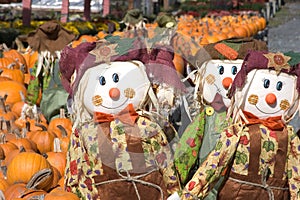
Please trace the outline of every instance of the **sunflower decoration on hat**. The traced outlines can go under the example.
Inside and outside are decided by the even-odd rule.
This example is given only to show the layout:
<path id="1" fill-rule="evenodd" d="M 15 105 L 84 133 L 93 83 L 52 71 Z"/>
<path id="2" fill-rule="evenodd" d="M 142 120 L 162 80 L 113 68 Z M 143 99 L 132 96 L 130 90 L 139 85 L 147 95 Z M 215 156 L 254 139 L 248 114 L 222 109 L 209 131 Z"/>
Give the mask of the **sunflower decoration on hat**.
<path id="1" fill-rule="evenodd" d="M 191 180 L 186 184 L 180 199 L 184 199 L 204 198 L 226 170 L 226 178 L 223 182 L 223 187 L 219 188 L 218 198 L 223 199 L 299 199 L 300 180 L 299 167 L 299 160 L 300 152 L 297 147 L 300 145 L 300 139 L 295 132 L 292 126 L 287 124 L 293 117 L 299 106 L 300 78 L 300 64 L 295 64 L 293 57 L 280 52 L 256 51 L 251 51 L 245 56 L 240 70 L 235 77 L 228 95 L 232 98 L 231 102 L 228 109 L 227 116 L 232 118 L 232 122 L 222 131 L 214 149 L 208 156 L 204 162 L 200 165 Z M 237 190 L 232 190 L 232 188 L 240 188 Z"/>
<path id="2" fill-rule="evenodd" d="M 250 38 L 245 38 L 243 39 L 233 39 L 211 44 L 204 46 L 204 50 L 210 55 L 210 58 L 204 62 L 200 62 L 197 70 L 191 72 L 190 76 L 195 86 L 194 88 L 193 95 L 194 104 L 190 104 L 190 109 L 196 110 L 193 113 L 191 122 L 182 133 L 178 146 L 175 152 L 175 162 L 182 184 L 184 185 L 190 180 L 200 164 L 204 162 L 208 155 L 215 147 L 221 132 L 230 124 L 230 119 L 227 121 L 227 110 L 232 100 L 227 95 L 236 76 L 241 69 L 242 64 L 247 52 L 250 50 L 266 50 L 267 46 L 266 43 Z M 218 184 L 209 195 L 211 198 L 216 198 Z"/>
<path id="3" fill-rule="evenodd" d="M 60 62 L 61 72 L 65 87 L 70 93 L 72 100 L 71 105 L 74 117 L 74 123 L 70 146 L 67 156 L 67 163 L 65 179 L 65 185 L 68 191 L 72 191 L 81 197 L 86 197 L 90 199 L 129 199 L 133 197 L 141 199 L 165 199 L 179 188 L 178 180 L 173 166 L 171 149 L 166 136 L 160 125 L 152 118 L 147 106 L 149 101 L 157 101 L 147 74 L 145 64 L 149 59 L 147 50 L 142 41 L 137 38 L 121 38 L 112 37 L 92 43 L 84 43 L 73 49 L 67 47 L 63 50 Z"/>

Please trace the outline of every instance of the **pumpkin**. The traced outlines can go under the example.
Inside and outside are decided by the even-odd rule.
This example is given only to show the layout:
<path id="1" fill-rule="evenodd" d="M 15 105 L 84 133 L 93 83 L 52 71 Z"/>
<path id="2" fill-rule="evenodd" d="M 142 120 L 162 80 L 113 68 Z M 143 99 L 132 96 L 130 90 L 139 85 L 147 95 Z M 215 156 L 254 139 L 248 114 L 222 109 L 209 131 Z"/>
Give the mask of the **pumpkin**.
<path id="1" fill-rule="evenodd" d="M 52 166 L 51 167 L 53 174 L 53 176 L 52 183 L 50 187 L 47 191 L 48 192 L 52 189 L 58 186 L 58 183 L 60 179 L 61 179 L 63 175 L 61 175 L 57 168 L 56 168 Z"/>
<path id="2" fill-rule="evenodd" d="M 3 133 L 1 133 L 0 136 L 0 146 L 4 152 L 4 155 L 7 156 L 11 151 L 19 149 L 18 148 L 14 143 L 7 141 L 6 140 L 6 135 Z"/>
<path id="3" fill-rule="evenodd" d="M 13 158 L 17 155 L 22 152 L 25 152 L 26 151 L 24 147 L 20 147 L 19 149 L 15 149 L 9 152 L 5 157 L 4 161 L 4 165 L 8 166 Z"/>
<path id="4" fill-rule="evenodd" d="M 185 62 L 181 55 L 180 55 L 176 53 L 174 53 L 174 55 L 173 62 L 177 71 L 182 75 L 184 75 L 185 69 Z"/>
<path id="5" fill-rule="evenodd" d="M 44 200 L 54 200 L 52 199 L 59 200 L 80 200 L 78 196 L 73 193 L 65 191 L 62 189 L 58 188 L 56 189 L 45 195 L 45 196 Z"/>
<path id="6" fill-rule="evenodd" d="M 60 148 L 60 140 L 57 138 L 55 138 L 54 141 L 54 151 L 45 153 L 44 156 L 51 165 L 57 169 L 61 176 L 65 175 L 64 174 L 65 169 L 66 165 L 66 153 L 62 152 Z"/>
<path id="7" fill-rule="evenodd" d="M 0 68 L 9 68 L 20 69 L 20 67 L 18 63 L 12 58 L 8 57 L 1 57 L 1 53 L 0 55 Z"/>
<path id="8" fill-rule="evenodd" d="M 26 98 L 27 92 L 25 85 L 16 81 L 10 80 L 6 81 L 2 81 L 0 85 L 0 96 L 8 95 L 7 96 L 6 103 L 10 104 L 14 104 L 15 103 L 22 100 L 23 96 L 21 96 L 20 91 Z"/>
<path id="9" fill-rule="evenodd" d="M 13 59 L 17 62 L 20 67 L 19 69 L 23 70 L 24 73 L 27 70 L 27 66 L 26 61 L 22 54 L 15 49 L 8 49 L 10 50 L 3 51 L 3 53 L 4 57 L 8 57 Z"/>
<path id="10" fill-rule="evenodd" d="M 43 130 L 31 131 L 33 132 L 29 135 L 29 139 L 36 143 L 37 144 L 37 148 L 38 150 L 41 154 L 46 153 L 53 150 L 54 149 L 53 142 L 54 144 L 54 139 L 56 136 L 52 133 L 48 131 L 46 127 L 42 125 L 36 124 L 36 126 L 40 126 L 42 129 Z"/>
<path id="11" fill-rule="evenodd" d="M 59 138 L 61 151 L 63 152 L 67 152 L 68 150 L 70 139 L 70 137 L 67 132 L 64 128 L 64 127 L 60 125 L 56 126 L 59 128 L 61 132 L 61 136 Z"/>
<path id="12" fill-rule="evenodd" d="M 7 77 L 22 84 L 24 83 L 24 73 L 19 69 L 14 69 L 10 67 L 6 68 L 1 68 L 0 71 L 0 76 Z"/>
<path id="13" fill-rule="evenodd" d="M 21 115 L 22 109 L 25 103 L 25 98 L 22 92 L 20 90 L 20 94 L 22 98 L 22 100 L 14 103 L 11 108 L 11 111 L 15 113 L 17 116 L 18 117 L 22 116 Z"/>
<path id="14" fill-rule="evenodd" d="M 26 199 L 24 200 L 27 200 L 34 199 L 33 196 L 40 196 L 40 198 L 45 195 L 46 195 L 47 192 L 42 190 L 32 189 L 34 188 L 28 188 L 25 183 L 17 183 L 12 185 L 11 185 L 7 188 L 5 192 L 4 191 L 5 200 Z"/>
<path id="15" fill-rule="evenodd" d="M 10 140 L 9 141 L 13 143 L 20 149 L 22 147 L 27 151 L 32 151 L 36 152 L 38 151 L 36 143 L 35 143 L 31 140 L 23 136 L 18 129 L 14 131 L 14 132 L 16 136 L 17 137 Z"/>
<path id="16" fill-rule="evenodd" d="M 5 156 L 4 149 L 3 151 L 2 147 L 0 147 L 0 160 L 4 160 Z"/>
<path id="17" fill-rule="evenodd" d="M 41 170 L 46 169 L 46 168 L 50 169 L 51 167 L 50 163 L 41 155 L 37 153 L 33 152 L 22 152 L 18 154 L 17 154 L 11 161 L 7 167 L 7 180 L 9 184 L 13 184 L 18 182 L 23 183 L 28 183 L 32 176 Z"/>
<path id="18" fill-rule="evenodd" d="M 52 187 L 53 185 L 54 174 L 53 167 L 51 166 L 48 168 L 42 169 L 38 171 L 34 174 L 33 175 L 29 181 L 28 180 L 27 187 L 30 188 L 41 189 L 48 192 Z M 54 184 L 57 184 L 59 178 L 54 178 L 56 179 L 56 183 Z"/>
<path id="19" fill-rule="evenodd" d="M 62 107 L 60 110 L 60 116 L 56 118 L 52 118 L 49 123 L 48 127 L 48 131 L 53 133 L 56 134 L 57 137 L 62 137 L 61 129 L 57 126 L 60 125 L 64 128 L 67 133 L 68 136 L 70 137 L 72 130 L 72 122 L 68 117 L 67 119 L 65 115 L 65 111 Z"/>
<path id="20" fill-rule="evenodd" d="M 2 177 L 0 179 L 0 191 L 1 189 L 4 193 L 5 191 L 9 186 L 9 185 L 6 179 Z"/>

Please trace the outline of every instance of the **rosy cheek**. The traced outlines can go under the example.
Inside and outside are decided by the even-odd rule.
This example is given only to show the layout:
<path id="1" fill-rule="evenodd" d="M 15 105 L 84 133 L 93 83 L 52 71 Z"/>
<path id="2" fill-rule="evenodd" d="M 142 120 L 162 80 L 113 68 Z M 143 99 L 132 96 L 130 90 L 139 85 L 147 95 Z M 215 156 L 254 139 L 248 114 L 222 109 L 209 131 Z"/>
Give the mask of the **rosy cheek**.
<path id="1" fill-rule="evenodd" d="M 205 79 L 207 83 L 211 85 L 215 83 L 215 76 L 211 74 L 209 74 Z"/>
<path id="2" fill-rule="evenodd" d="M 285 110 L 289 108 L 290 106 L 290 105 L 289 101 L 285 99 L 286 100 L 282 100 L 280 103 L 280 106 L 281 110 Z"/>
<path id="3" fill-rule="evenodd" d="M 258 96 L 253 94 L 248 97 L 248 102 L 253 105 L 256 105 L 258 102 Z"/>
<path id="4" fill-rule="evenodd" d="M 134 97 L 135 95 L 135 93 L 134 89 L 130 88 L 126 88 L 128 89 L 125 89 L 124 93 L 125 97 L 130 98 L 130 99 Z"/>
<path id="5" fill-rule="evenodd" d="M 100 106 L 102 104 L 103 100 L 101 96 L 99 95 L 95 95 L 94 97 L 93 95 L 92 101 L 95 106 Z"/>

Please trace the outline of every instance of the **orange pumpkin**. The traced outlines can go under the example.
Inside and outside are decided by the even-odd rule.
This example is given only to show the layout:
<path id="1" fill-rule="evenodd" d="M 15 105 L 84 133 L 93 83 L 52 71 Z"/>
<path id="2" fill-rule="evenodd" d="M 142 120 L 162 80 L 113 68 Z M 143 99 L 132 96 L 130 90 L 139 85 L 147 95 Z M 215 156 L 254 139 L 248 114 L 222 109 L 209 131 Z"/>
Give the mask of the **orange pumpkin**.
<path id="1" fill-rule="evenodd" d="M 20 182 L 21 183 L 28 183 L 32 176 L 41 170 L 49 168 L 50 170 L 51 166 L 50 163 L 41 155 L 37 153 L 33 152 L 22 152 L 18 154 L 11 160 L 11 161 L 7 167 L 7 180 L 9 184 L 12 184 Z"/>
<path id="2" fill-rule="evenodd" d="M 57 138 L 55 138 L 54 143 L 54 151 L 45 153 L 45 155 L 44 155 L 50 164 L 57 169 L 61 176 L 65 175 L 64 174 L 65 169 L 66 165 L 66 153 L 62 152 L 60 148 L 60 140 Z"/>
<path id="3" fill-rule="evenodd" d="M 0 179 L 0 191 L 1 189 L 4 193 L 5 191 L 9 186 L 9 185 L 6 179 L 2 177 Z"/>
<path id="4" fill-rule="evenodd" d="M 24 71 L 24 72 L 27 71 L 27 64 L 25 59 L 22 54 L 15 49 L 10 49 L 8 50 L 3 52 L 4 57 L 8 57 L 14 59 L 19 65 L 20 67 L 18 68 Z"/>
<path id="5" fill-rule="evenodd" d="M 65 191 L 62 189 L 58 188 L 54 190 L 49 193 L 45 196 L 44 200 L 54 200 L 52 199 L 59 200 L 80 200 L 78 196 L 73 193 Z"/>
<path id="6" fill-rule="evenodd" d="M 38 130 L 33 132 L 29 135 L 29 139 L 30 139 L 37 144 L 37 148 L 38 150 L 41 154 L 46 153 L 53 150 L 54 148 L 54 138 L 56 137 L 53 133 L 49 132 L 45 126 L 41 125 L 36 125 L 42 127 L 42 130 Z"/>
<path id="7" fill-rule="evenodd" d="M 0 76 L 7 77 L 13 80 L 21 83 L 22 85 L 24 82 L 24 74 L 20 69 L 6 68 L 0 68 Z"/>
<path id="8" fill-rule="evenodd" d="M 62 132 L 60 128 L 58 127 L 59 125 L 63 127 L 69 136 L 71 135 L 72 129 L 72 122 L 68 117 L 67 119 L 65 115 L 65 111 L 62 107 L 62 109 L 60 109 L 60 116 L 56 118 L 51 119 L 48 126 L 48 131 L 53 133 L 56 134 L 57 137 L 62 137 Z"/>
<path id="9" fill-rule="evenodd" d="M 13 104 L 17 102 L 22 100 L 23 97 L 21 96 L 20 92 L 22 92 L 26 98 L 27 92 L 26 87 L 22 84 L 16 81 L 10 80 L 12 81 L 7 80 L 9 81 L 2 81 L 0 85 L 0 96 L 3 96 L 7 94 L 7 96 L 6 103 Z"/>
<path id="10" fill-rule="evenodd" d="M 1 53 L 0 55 L 0 68 L 6 68 L 10 67 L 16 69 L 20 69 L 20 67 L 18 63 L 12 58 L 8 57 L 1 57 Z"/>

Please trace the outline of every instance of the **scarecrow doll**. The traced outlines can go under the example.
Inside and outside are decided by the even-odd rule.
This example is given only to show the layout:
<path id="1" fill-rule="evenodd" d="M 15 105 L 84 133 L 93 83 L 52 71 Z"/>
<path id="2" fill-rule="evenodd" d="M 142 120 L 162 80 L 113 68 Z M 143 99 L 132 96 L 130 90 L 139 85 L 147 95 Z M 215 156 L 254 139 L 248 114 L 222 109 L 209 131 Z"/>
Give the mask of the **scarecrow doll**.
<path id="1" fill-rule="evenodd" d="M 67 154 L 67 165 L 65 173 L 65 185 L 67 190 L 76 193 L 82 200 L 111 199 L 147 199 L 152 200 L 165 199 L 180 188 L 172 160 L 171 150 L 166 136 L 159 125 L 146 114 L 146 105 L 149 99 L 155 98 L 146 70 L 144 63 L 148 56 L 140 41 L 136 39 L 126 53 L 122 53 L 124 47 L 120 41 L 113 43 L 103 40 L 92 43 L 83 43 L 74 49 L 67 47 L 63 50 L 60 65 L 65 70 L 61 70 L 65 88 L 69 91 L 72 98 L 72 109 L 74 117 L 74 125 L 69 150 Z M 82 54 L 86 56 L 76 57 Z M 76 63 L 71 61 L 78 59 Z"/>
<path id="2" fill-rule="evenodd" d="M 28 86 L 26 101 L 27 107 L 38 105 L 41 108 L 42 112 L 49 122 L 51 118 L 59 113 L 59 109 L 66 103 L 67 95 L 60 83 L 59 70 L 58 64 L 61 50 L 67 45 L 74 40 L 76 36 L 61 26 L 58 22 L 54 21 L 49 21 L 41 25 L 34 31 L 28 34 L 27 42 L 30 48 L 34 51 L 38 51 L 38 58 L 33 68 L 30 69 L 30 73 L 31 77 Z"/>
<path id="3" fill-rule="evenodd" d="M 253 199 L 257 200 L 262 199 L 299 199 L 300 177 L 298 168 L 299 164 L 300 152 L 299 148 L 300 144 L 299 136 L 294 132 L 292 126 L 286 125 L 296 112 L 299 103 L 300 81 L 300 65 L 290 65 L 289 62 L 292 58 L 279 52 L 275 53 L 264 51 L 250 51 L 246 56 L 240 70 L 237 74 L 232 84 L 229 95 L 233 99 L 228 109 L 227 116 L 232 118 L 232 124 L 225 128 L 221 133 L 214 150 L 210 153 L 206 159 L 199 167 L 192 178 L 186 185 L 182 192 L 181 199 L 201 199 L 207 196 L 208 192 L 213 189 L 215 184 L 223 174 L 226 174 L 223 184 L 219 190 L 217 199 Z"/>
<path id="4" fill-rule="evenodd" d="M 180 178 L 182 184 L 185 185 L 193 175 L 201 163 L 205 160 L 207 156 L 214 148 L 220 136 L 220 133 L 229 125 L 229 121 L 226 118 L 226 113 L 231 100 L 227 95 L 233 81 L 240 69 L 244 58 L 247 52 L 251 49 L 261 49 L 266 50 L 267 46 L 265 42 L 263 42 L 249 38 L 242 39 L 233 39 L 207 45 L 203 48 L 211 55 L 211 59 L 203 63 L 198 70 L 193 71 L 190 75 L 193 79 L 195 85 L 194 90 L 194 98 L 195 102 L 198 102 L 198 114 L 184 131 L 181 137 L 177 148 L 175 152 L 175 162 Z M 216 192 L 214 189 L 214 193 L 210 193 L 213 200 Z"/>

